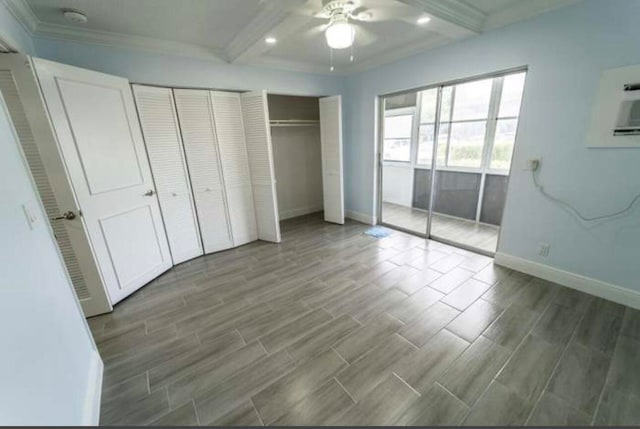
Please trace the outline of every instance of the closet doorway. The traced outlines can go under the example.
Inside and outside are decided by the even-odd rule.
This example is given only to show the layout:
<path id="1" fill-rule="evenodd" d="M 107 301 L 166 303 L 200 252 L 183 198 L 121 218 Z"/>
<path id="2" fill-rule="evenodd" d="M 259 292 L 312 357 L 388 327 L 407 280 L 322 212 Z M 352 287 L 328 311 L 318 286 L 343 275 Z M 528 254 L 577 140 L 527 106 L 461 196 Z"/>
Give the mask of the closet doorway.
<path id="1" fill-rule="evenodd" d="M 425 88 L 380 96 L 380 116 L 378 220 L 381 224 L 492 256 L 496 252 L 507 188 L 526 73 L 525 68 L 451 82 Z"/>
<path id="2" fill-rule="evenodd" d="M 343 181 L 341 100 L 340 96 L 326 97 L 317 97 L 267 94 L 268 112 L 276 182 L 278 214 L 280 221 L 322 211 L 326 221 L 339 224 L 344 224 L 344 210 Z"/>

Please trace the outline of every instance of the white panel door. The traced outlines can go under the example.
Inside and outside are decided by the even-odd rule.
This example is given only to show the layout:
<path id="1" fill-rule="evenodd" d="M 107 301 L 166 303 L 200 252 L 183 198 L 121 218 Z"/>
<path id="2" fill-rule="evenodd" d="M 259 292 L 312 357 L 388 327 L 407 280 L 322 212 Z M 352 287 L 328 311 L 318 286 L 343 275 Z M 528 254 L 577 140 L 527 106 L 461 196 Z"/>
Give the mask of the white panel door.
<path id="1" fill-rule="evenodd" d="M 215 252 L 233 247 L 233 243 L 227 205 L 227 200 L 220 162 L 220 156 L 214 121 L 210 95 L 208 90 L 192 90 L 174 89 L 174 94 L 191 181 L 205 253 Z"/>
<path id="2" fill-rule="evenodd" d="M 324 210 L 325 221 L 344 225 L 344 198 L 343 175 L 342 140 L 342 125 L 341 96 L 333 96 L 319 99 L 322 164 Z"/>
<path id="3" fill-rule="evenodd" d="M 257 240 L 257 229 L 252 188 L 241 107 L 240 97 L 238 93 L 210 91 L 211 96 L 216 133 L 220 150 L 221 163 L 228 203 L 231 225 L 234 246 L 239 246 L 246 243 Z"/>
<path id="4" fill-rule="evenodd" d="M 0 58 L 0 90 L 3 94 L 40 197 L 50 222 L 53 232 L 78 298 L 87 317 L 110 312 L 112 307 L 97 264 L 92 252 L 89 238 L 79 217 L 71 220 L 58 219 L 62 213 L 71 210 L 77 213 L 77 201 L 66 175 L 64 164 L 58 149 L 48 113 L 40 92 L 40 87 L 29 58 L 20 54 L 2 54 Z"/>
<path id="5" fill-rule="evenodd" d="M 173 96 L 172 89 L 139 85 L 132 85 L 139 116 L 159 201 L 173 262 L 177 264 L 203 254 L 198 224 L 184 153 Z"/>
<path id="6" fill-rule="evenodd" d="M 118 302 L 169 268 L 172 264 L 165 232 L 129 83 L 126 79 L 38 59 L 33 60 L 69 177 L 75 191 L 96 260 L 112 303 Z"/>
<path id="7" fill-rule="evenodd" d="M 254 200 L 258 239 L 267 241 L 281 242 L 273 154 L 269 121 L 269 117 L 266 91 L 243 93 L 241 99 L 251 180 Z"/>

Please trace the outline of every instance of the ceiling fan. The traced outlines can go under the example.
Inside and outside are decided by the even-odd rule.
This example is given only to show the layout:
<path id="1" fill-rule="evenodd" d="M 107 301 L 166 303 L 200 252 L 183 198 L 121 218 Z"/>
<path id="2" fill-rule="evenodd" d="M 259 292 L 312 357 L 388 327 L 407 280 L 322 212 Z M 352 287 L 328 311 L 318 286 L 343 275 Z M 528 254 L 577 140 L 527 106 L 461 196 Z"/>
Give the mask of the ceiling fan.
<path id="1" fill-rule="evenodd" d="M 376 23 L 384 21 L 399 20 L 410 22 L 415 18 L 415 12 L 411 8 L 391 0 L 317 0 L 310 2 L 309 7 L 304 13 L 317 18 L 329 20 L 321 25 L 313 27 L 306 32 L 306 36 L 314 36 L 323 32 L 330 51 L 331 59 L 331 71 L 333 71 L 333 50 L 340 50 L 351 48 L 350 61 L 354 59 L 353 48 L 357 38 L 357 44 L 361 46 L 373 43 L 379 38 L 361 24 L 366 23 Z"/>
<path id="2" fill-rule="evenodd" d="M 401 20 L 411 22 L 415 14 L 410 8 L 390 0 L 323 0 L 315 2 L 315 6 L 310 14 L 316 18 L 328 19 L 328 22 L 310 29 L 307 33 L 311 35 L 324 32 L 327 44 L 332 49 L 346 49 L 353 45 L 357 36 L 358 44 L 367 45 L 373 42 L 378 38 L 360 23 L 375 23 L 384 21 Z M 318 6 L 321 6 L 318 13 Z"/>

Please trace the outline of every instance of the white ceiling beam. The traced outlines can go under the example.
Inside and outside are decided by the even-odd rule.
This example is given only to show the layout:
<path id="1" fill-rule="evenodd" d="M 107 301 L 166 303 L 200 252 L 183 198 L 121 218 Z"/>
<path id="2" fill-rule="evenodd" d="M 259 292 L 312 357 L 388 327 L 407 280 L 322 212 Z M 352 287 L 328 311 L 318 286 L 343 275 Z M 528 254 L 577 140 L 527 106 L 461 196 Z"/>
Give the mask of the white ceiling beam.
<path id="1" fill-rule="evenodd" d="M 432 18 L 430 25 L 434 30 L 443 35 L 455 39 L 479 34 L 484 28 L 487 17 L 482 11 L 460 0 L 398 0 L 403 3 L 421 10 Z"/>
<path id="2" fill-rule="evenodd" d="M 271 0 L 264 3 L 264 7 L 255 18 L 240 31 L 234 39 L 230 42 L 225 50 L 228 61 L 232 63 L 246 63 L 258 57 L 270 48 L 264 40 L 268 35 L 282 40 L 287 36 L 302 28 L 313 17 L 294 13 L 298 9 L 310 1 L 306 0 Z"/>

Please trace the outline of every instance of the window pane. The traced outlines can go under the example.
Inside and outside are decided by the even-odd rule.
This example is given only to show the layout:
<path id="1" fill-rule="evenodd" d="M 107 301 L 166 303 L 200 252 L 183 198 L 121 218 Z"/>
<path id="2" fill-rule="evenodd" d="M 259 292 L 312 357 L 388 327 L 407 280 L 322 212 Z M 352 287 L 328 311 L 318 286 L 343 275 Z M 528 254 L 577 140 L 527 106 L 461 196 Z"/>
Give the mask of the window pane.
<path id="1" fill-rule="evenodd" d="M 514 146 L 517 126 L 517 119 L 510 119 L 506 120 L 502 119 L 497 121 L 495 138 L 492 153 L 490 167 L 492 169 L 509 170 Z"/>
<path id="2" fill-rule="evenodd" d="M 399 161 L 410 162 L 410 139 L 384 139 L 384 146 L 383 159 L 387 161 Z"/>
<path id="3" fill-rule="evenodd" d="M 435 123 L 435 118 L 437 99 L 437 94 L 438 90 L 436 88 L 425 91 L 422 91 L 421 114 L 421 123 Z"/>
<path id="4" fill-rule="evenodd" d="M 444 87 L 442 90 L 441 114 L 440 118 L 441 122 L 449 122 L 451 119 L 451 109 L 452 99 L 453 87 Z"/>
<path id="5" fill-rule="evenodd" d="M 411 135 L 412 119 L 412 115 L 403 115 L 399 116 L 391 116 L 385 118 L 384 129 L 384 138 L 387 139 L 393 138 L 400 139 L 409 139 Z"/>
<path id="6" fill-rule="evenodd" d="M 526 73 L 521 73 L 505 76 L 503 86 L 499 110 L 499 117 L 508 117 L 519 116 L 519 114 Z"/>
<path id="7" fill-rule="evenodd" d="M 486 129 L 486 121 L 455 123 L 451 125 L 450 145 L 448 163 L 448 167 L 467 167 L 478 168 L 481 166 L 482 154 Z"/>
<path id="8" fill-rule="evenodd" d="M 419 130 L 418 155 L 417 163 L 421 165 L 431 166 L 433 151 L 433 142 L 434 124 L 422 125 Z M 448 128 L 448 124 L 441 124 L 439 137 L 438 160 L 438 164 L 441 165 L 444 161 L 444 157 L 446 153 L 446 149 Z"/>
<path id="9" fill-rule="evenodd" d="M 457 85 L 455 89 L 453 121 L 480 119 L 487 119 L 492 87 L 493 79 L 484 79 L 486 80 L 475 81 L 463 84 Z"/>
<path id="10" fill-rule="evenodd" d="M 412 93 L 408 93 L 395 96 L 385 97 L 385 110 L 390 110 L 398 108 L 415 107 L 416 105 L 416 99 L 417 93 L 416 92 Z"/>

